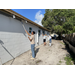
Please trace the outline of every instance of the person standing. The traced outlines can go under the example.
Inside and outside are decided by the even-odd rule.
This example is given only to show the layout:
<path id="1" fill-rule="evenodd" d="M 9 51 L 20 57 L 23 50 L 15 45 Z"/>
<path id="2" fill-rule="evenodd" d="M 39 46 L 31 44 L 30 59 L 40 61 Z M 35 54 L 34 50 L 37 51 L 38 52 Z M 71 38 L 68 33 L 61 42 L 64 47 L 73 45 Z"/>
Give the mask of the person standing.
<path id="1" fill-rule="evenodd" d="M 48 46 L 49 44 L 49 34 L 48 36 Z"/>
<path id="2" fill-rule="evenodd" d="M 44 47 L 46 44 L 46 39 L 47 37 L 45 33 L 45 35 L 41 34 L 43 35 L 43 39 Z"/>
<path id="3" fill-rule="evenodd" d="M 54 33 L 54 38 L 56 41 L 56 35 Z"/>
<path id="4" fill-rule="evenodd" d="M 26 33 L 30 36 L 32 37 L 28 37 L 29 41 L 30 39 L 31 45 L 32 57 L 31 59 L 35 59 L 35 49 L 34 51 L 35 47 L 35 35 L 34 37 L 35 31 L 33 31 L 32 30 L 31 35 L 25 30 Z"/>
<path id="5" fill-rule="evenodd" d="M 52 38 L 50 34 L 49 36 L 49 46 L 51 46 L 52 40 Z"/>

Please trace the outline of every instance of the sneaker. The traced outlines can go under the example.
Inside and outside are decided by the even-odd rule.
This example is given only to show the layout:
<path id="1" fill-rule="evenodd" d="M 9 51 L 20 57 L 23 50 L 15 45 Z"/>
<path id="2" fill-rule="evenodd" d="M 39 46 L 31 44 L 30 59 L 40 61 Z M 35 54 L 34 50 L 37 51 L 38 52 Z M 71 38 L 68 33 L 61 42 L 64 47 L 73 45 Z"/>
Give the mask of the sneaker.
<path id="1" fill-rule="evenodd" d="M 36 58 L 32 58 L 30 59 L 34 59 Z"/>
<path id="2" fill-rule="evenodd" d="M 49 46 L 51 46 L 51 43 L 49 43 Z"/>

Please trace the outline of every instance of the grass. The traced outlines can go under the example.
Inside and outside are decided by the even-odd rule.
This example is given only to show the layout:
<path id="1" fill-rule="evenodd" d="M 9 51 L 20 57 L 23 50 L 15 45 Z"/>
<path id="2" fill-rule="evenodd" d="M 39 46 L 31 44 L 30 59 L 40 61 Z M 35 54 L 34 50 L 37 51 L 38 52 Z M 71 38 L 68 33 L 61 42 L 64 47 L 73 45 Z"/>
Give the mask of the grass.
<path id="1" fill-rule="evenodd" d="M 37 59 L 36 64 L 40 62 L 42 62 L 42 60 L 38 60 Z"/>
<path id="2" fill-rule="evenodd" d="M 71 59 L 70 55 L 67 56 L 63 59 L 66 61 L 66 65 L 73 65 L 72 61 L 72 57 Z"/>
<path id="3" fill-rule="evenodd" d="M 50 50 L 49 49 L 49 51 L 50 51 Z"/>
<path id="4" fill-rule="evenodd" d="M 57 65 L 61 65 L 62 61 L 60 60 L 58 64 L 57 62 Z"/>
<path id="5" fill-rule="evenodd" d="M 67 52 L 70 54 L 66 55 L 67 56 L 63 59 L 66 61 L 66 65 L 75 65 L 75 53 L 71 50 L 69 48 L 67 44 L 65 43 L 66 46 L 65 46 L 67 50 Z"/>
<path id="6" fill-rule="evenodd" d="M 66 65 L 73 65 L 73 60 L 70 55 L 66 55 L 66 57 L 64 57 L 65 62 L 66 60 Z M 61 65 L 62 62 L 61 59 L 57 65 Z"/>
<path id="7" fill-rule="evenodd" d="M 66 44 L 62 42 L 61 42 L 60 43 L 64 45 Z"/>
<path id="8" fill-rule="evenodd" d="M 61 65 L 59 63 L 56 65 Z"/>
<path id="9" fill-rule="evenodd" d="M 59 63 L 62 63 L 62 61 L 59 61 Z"/>

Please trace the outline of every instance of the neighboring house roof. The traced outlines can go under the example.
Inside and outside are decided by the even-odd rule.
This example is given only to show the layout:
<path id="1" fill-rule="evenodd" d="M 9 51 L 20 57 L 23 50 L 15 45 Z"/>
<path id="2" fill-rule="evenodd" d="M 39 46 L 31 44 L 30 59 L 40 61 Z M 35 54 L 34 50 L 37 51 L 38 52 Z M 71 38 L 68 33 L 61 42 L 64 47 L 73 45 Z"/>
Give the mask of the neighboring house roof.
<path id="1" fill-rule="evenodd" d="M 36 25 L 34 26 L 38 26 L 38 27 L 50 32 L 51 31 L 47 29 L 34 22 L 21 15 L 17 13 L 10 9 L 0 9 L 0 11 L 4 12 L 11 15 L 11 16 L 15 15 L 17 19 L 18 18 L 19 19 L 28 21 L 30 23 Z"/>

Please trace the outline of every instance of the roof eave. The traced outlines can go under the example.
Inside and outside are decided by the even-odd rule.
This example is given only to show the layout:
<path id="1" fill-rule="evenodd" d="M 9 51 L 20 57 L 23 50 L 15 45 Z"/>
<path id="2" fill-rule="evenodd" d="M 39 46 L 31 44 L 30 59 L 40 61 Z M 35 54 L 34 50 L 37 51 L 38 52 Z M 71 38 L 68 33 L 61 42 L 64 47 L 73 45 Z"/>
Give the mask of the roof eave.
<path id="1" fill-rule="evenodd" d="M 47 29 L 34 22 L 30 20 L 25 17 L 24 17 L 21 15 L 10 9 L 0 9 L 1 10 L 13 15 L 14 15 L 19 18 L 23 20 L 25 20 L 32 24 L 33 24 L 39 27 L 40 28 L 41 28 L 50 32 L 51 31 Z"/>

